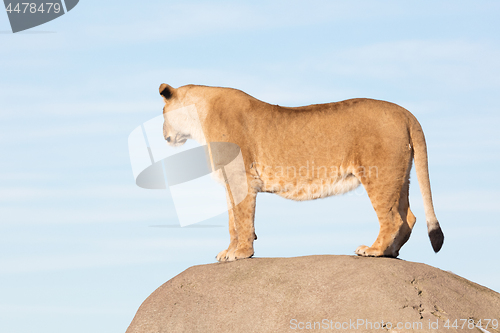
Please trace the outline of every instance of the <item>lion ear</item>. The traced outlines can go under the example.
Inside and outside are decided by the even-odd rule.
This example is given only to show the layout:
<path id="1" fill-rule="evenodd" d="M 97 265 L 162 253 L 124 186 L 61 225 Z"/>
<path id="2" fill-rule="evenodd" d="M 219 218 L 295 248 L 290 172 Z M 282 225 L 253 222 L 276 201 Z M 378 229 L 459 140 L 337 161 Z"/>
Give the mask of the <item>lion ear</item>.
<path id="1" fill-rule="evenodd" d="M 164 83 L 162 83 L 159 88 L 159 92 L 162 97 L 164 98 L 165 102 L 166 102 L 170 99 L 175 95 L 175 89 L 169 85 Z"/>

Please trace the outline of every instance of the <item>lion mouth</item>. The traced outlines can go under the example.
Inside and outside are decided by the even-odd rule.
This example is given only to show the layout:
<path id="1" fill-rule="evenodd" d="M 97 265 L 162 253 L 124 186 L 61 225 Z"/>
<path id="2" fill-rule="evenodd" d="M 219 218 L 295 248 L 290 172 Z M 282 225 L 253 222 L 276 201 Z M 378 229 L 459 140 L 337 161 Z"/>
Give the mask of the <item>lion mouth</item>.
<path id="1" fill-rule="evenodd" d="M 175 140 L 170 141 L 169 144 L 170 145 L 174 147 L 177 147 L 182 145 L 185 144 L 188 138 L 187 138 L 183 136 L 177 136 L 173 139 Z"/>

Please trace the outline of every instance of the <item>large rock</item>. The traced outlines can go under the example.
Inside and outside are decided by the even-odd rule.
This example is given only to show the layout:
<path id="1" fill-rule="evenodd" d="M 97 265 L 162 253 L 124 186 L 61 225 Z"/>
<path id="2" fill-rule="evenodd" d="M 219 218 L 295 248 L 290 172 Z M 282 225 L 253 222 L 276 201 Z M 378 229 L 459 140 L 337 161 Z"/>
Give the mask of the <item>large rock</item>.
<path id="1" fill-rule="evenodd" d="M 472 322 L 480 323 L 488 332 L 500 332 L 500 328 L 493 328 L 494 321 L 486 328 L 487 319 L 500 321 L 500 294 L 451 273 L 423 264 L 388 258 L 370 258 L 351 256 L 334 256 L 327 255 L 290 258 L 255 258 L 226 263 L 218 263 L 191 267 L 165 283 L 143 302 L 126 333 L 206 332 L 309 332 L 320 331 L 371 332 L 486 332 L 473 326 Z"/>

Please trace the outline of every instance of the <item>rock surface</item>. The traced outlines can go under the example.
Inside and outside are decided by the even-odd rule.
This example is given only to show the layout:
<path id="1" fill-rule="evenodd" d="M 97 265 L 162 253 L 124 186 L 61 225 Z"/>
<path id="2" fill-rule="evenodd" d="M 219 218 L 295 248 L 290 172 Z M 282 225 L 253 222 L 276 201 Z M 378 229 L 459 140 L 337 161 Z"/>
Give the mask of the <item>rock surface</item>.
<path id="1" fill-rule="evenodd" d="M 165 283 L 143 302 L 126 333 L 215 332 L 219 333 L 260 332 L 398 332 L 500 332 L 499 326 L 495 329 L 492 322 L 486 327 L 487 319 L 500 321 L 500 294 L 451 273 L 423 264 L 394 259 L 323 255 L 291 258 L 255 258 L 226 263 L 217 263 L 191 267 Z M 480 321 L 485 331 L 473 326 Z M 459 329 L 453 327 L 455 319 Z M 445 327 L 448 319 L 449 328 Z"/>

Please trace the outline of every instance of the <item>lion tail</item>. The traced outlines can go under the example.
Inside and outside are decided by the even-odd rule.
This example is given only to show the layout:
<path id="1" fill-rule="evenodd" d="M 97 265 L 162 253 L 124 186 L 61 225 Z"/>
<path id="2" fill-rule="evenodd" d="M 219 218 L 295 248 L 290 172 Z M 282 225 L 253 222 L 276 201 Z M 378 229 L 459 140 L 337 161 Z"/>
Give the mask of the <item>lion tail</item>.
<path id="1" fill-rule="evenodd" d="M 412 143 L 414 155 L 415 167 L 419 185 L 423 199 L 425 213 L 429 237 L 434 251 L 437 253 L 442 247 L 444 240 L 444 235 L 435 214 L 432 199 L 432 198 L 428 167 L 428 160 L 426 143 L 423 131 L 415 117 L 413 123 L 410 128 L 410 135 Z"/>

